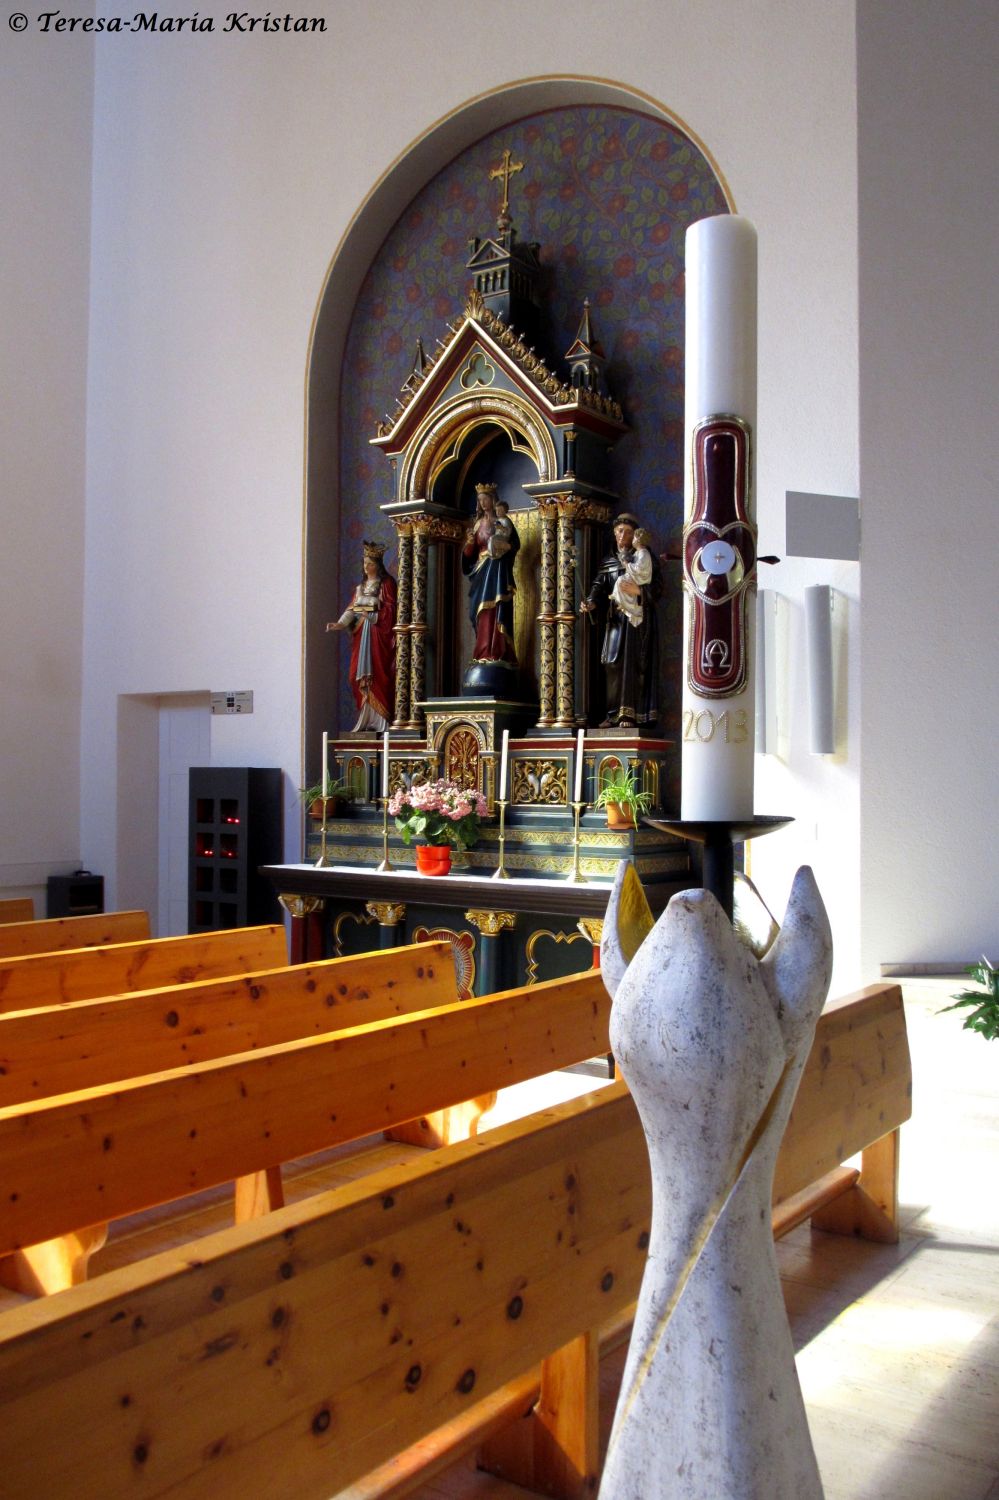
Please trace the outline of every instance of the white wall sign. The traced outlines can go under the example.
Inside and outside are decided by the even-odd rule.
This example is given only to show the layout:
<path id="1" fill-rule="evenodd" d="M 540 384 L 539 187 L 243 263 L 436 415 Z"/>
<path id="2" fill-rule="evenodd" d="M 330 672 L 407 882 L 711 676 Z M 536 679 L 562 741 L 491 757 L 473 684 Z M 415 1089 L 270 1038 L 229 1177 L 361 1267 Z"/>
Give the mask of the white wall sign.
<path id="1" fill-rule="evenodd" d="M 212 715 L 223 714 L 251 714 L 253 710 L 253 693 L 251 689 L 241 691 L 219 692 L 211 692 L 211 711 Z"/>

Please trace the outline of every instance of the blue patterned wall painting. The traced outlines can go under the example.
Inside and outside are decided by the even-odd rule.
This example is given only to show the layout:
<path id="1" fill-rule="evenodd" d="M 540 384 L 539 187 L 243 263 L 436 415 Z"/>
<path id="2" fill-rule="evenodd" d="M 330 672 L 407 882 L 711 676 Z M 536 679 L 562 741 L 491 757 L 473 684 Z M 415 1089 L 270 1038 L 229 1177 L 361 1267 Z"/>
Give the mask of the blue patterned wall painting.
<path id="1" fill-rule="evenodd" d="M 658 551 L 678 536 L 683 516 L 683 259 L 686 228 L 701 217 L 729 211 L 722 188 L 705 156 L 680 128 L 659 118 L 610 107 L 570 107 L 533 115 L 484 137 L 459 155 L 416 195 L 389 233 L 368 270 L 354 309 L 343 365 L 340 426 L 341 537 L 339 594 L 346 601 L 358 570 L 362 537 L 395 538 L 378 507 L 394 498 L 391 468 L 368 442 L 380 417 L 395 410 L 394 398 L 411 367 L 418 336 L 430 351 L 448 321 L 461 315 L 470 281 L 465 269 L 469 237 L 493 232 L 501 189 L 488 175 L 508 147 L 525 168 L 510 180 L 510 212 L 520 240 L 539 241 L 547 274 L 546 321 L 538 347 L 555 371 L 566 371 L 561 358 L 575 337 L 585 296 L 590 298 L 595 333 L 607 357 L 606 377 L 631 429 L 612 455 L 612 486 L 652 530 Z M 663 728 L 676 732 L 682 603 L 677 570 L 669 567 L 663 614 L 667 705 Z M 355 714 L 345 681 L 339 721 L 346 728 Z M 394 545 L 385 559 L 394 573 Z"/>

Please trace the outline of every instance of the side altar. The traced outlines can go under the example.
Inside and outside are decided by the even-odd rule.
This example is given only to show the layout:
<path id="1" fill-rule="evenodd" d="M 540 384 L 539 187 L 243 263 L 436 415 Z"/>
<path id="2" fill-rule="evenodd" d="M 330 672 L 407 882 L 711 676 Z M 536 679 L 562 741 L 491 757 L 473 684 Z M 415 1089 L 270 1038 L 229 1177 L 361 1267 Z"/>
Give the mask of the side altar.
<path id="1" fill-rule="evenodd" d="M 632 858 L 655 906 L 692 881 L 687 846 L 647 824 L 615 831 L 595 803 L 608 782 L 627 774 L 648 813 L 664 815 L 671 745 L 660 719 L 661 560 L 639 514 L 641 505 L 611 489 L 610 451 L 629 431 L 624 411 L 611 391 L 588 300 L 583 302 L 574 338 L 554 330 L 545 294 L 552 278 L 535 243 L 520 242 L 510 215 L 510 180 L 525 167 L 506 153 L 494 172 L 503 195 L 494 234 L 472 238 L 464 269 L 471 282 L 460 316 L 445 325 L 430 355 L 421 340 L 395 403 L 370 440 L 385 456 L 394 494 L 379 510 L 394 538 L 364 541 L 361 577 L 341 617 L 327 626 L 350 640 L 349 679 L 358 716 L 351 729 L 324 734 L 323 782 L 334 782 L 338 802 L 321 802 L 322 824 L 307 822 L 303 864 L 267 870 L 292 911 L 310 920 L 307 952 L 349 953 L 372 947 L 372 924 L 401 944 L 445 926 L 460 946 L 474 945 L 479 981 L 517 984 L 586 967 L 575 944 L 591 940 L 576 920 L 599 920 L 621 858 Z M 451 875 L 427 885 L 387 816 L 388 799 L 439 779 L 478 794 L 485 809 L 476 845 L 456 857 Z M 502 933 L 517 933 L 495 950 L 483 946 Z"/>

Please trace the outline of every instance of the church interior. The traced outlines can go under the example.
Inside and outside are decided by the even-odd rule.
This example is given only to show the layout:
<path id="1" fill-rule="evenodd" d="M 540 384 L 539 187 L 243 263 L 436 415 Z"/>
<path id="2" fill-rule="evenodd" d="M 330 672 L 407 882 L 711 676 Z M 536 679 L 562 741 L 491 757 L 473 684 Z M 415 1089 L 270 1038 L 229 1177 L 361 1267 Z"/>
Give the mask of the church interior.
<path id="1" fill-rule="evenodd" d="M 419 11 L 329 3 L 251 28 L 216 4 L 137 25 L 124 5 L 83 0 L 76 25 L 11 11 L 0 62 L 9 233 L 2 251 L 5 486 L 1 595 L 4 818 L 0 827 L 0 1469 L 13 1497 L 131 1493 L 606 1499 L 999 1500 L 998 1097 L 989 1045 L 946 1010 L 971 964 L 997 960 L 995 594 L 976 564 L 996 508 L 983 439 L 996 390 L 995 123 L 999 23 L 983 0 L 427 0 Z M 674 896 L 704 885 L 730 915 L 766 988 L 802 905 L 795 871 L 813 871 L 830 936 L 828 1005 L 774 1079 L 734 1182 L 771 1136 L 778 1157 L 768 1233 L 789 1329 L 791 1405 L 715 1414 L 735 1458 L 637 1487 L 610 1460 L 626 1448 L 649 1275 L 668 1258 L 641 1070 L 630 1055 L 609 956 L 619 939 L 625 965 Z M 732 440 L 736 473 L 699 488 L 690 417 L 691 226 L 724 217 L 755 226 L 753 415 L 723 406 L 703 441 Z M 468 799 L 443 880 L 427 881 L 405 824 L 437 777 Z M 750 791 L 736 811 L 691 812 L 696 753 L 739 748 Z M 98 873 L 100 927 L 68 958 L 42 919 L 74 915 L 52 900 Z M 702 1292 L 736 1190 L 702 1232 L 675 1296 Z M 710 642 L 694 701 L 688 647 L 701 596 L 731 633 Z M 724 514 L 701 509 L 721 570 L 693 551 L 690 492 L 736 496 Z M 608 813 L 615 778 L 630 773 L 637 817 L 617 828 Z M 433 1235 L 442 1197 L 455 1247 L 448 1277 Z M 323 1373 L 322 1340 L 342 1344 L 349 1370 Z M 662 1449 L 696 1397 L 662 1420 Z"/>

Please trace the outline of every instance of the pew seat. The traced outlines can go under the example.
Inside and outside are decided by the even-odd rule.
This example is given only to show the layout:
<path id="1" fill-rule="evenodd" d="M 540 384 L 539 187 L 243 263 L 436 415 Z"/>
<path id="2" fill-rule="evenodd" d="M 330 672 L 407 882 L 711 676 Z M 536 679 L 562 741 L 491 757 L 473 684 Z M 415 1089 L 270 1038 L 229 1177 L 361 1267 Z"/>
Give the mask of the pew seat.
<path id="1" fill-rule="evenodd" d="M 91 915 L 10 922 L 0 926 L 0 959 L 65 949 L 86 948 L 111 943 L 148 939 L 151 934 L 148 913 L 136 910 Z"/>

